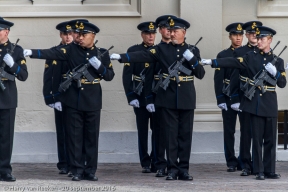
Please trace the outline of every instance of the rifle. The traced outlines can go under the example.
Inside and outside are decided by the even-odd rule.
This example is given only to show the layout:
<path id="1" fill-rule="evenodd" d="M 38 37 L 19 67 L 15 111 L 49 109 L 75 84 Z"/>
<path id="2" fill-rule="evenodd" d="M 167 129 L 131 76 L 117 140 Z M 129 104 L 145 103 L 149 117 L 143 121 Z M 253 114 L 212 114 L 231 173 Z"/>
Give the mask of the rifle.
<path id="1" fill-rule="evenodd" d="M 145 74 L 143 74 L 146 68 L 145 68 L 141 71 L 140 76 L 141 80 L 135 89 L 134 92 L 140 96 L 143 89 L 143 85 L 145 82 Z"/>
<path id="2" fill-rule="evenodd" d="M 58 89 L 59 92 L 64 92 L 70 87 L 72 80 L 76 80 L 77 82 L 77 87 L 80 88 L 81 88 L 81 80 L 80 80 L 82 76 L 86 77 L 86 78 L 89 82 L 93 82 L 94 81 L 94 77 L 89 73 L 88 68 L 89 67 L 92 65 L 88 62 L 88 63 L 81 65 L 78 66 L 73 69 L 72 69 L 71 73 L 69 70 L 66 74 L 67 79 L 63 82 L 60 85 Z M 115 46 L 112 46 L 100 55 L 97 57 L 100 61 L 102 57 L 110 50 Z"/>
<path id="3" fill-rule="evenodd" d="M 1 66 L 0 69 L 0 86 L 3 92 L 6 88 L 4 85 L 2 78 L 5 78 L 11 81 L 15 81 L 15 76 L 8 73 L 4 70 L 4 69 L 7 64 L 3 61 Z M 15 48 L 17 45 L 19 41 L 19 38 L 18 38 L 15 44 L 12 46 L 10 52 L 7 48 L 7 53 L 11 55 L 11 57 L 13 53 Z"/>
<path id="4" fill-rule="evenodd" d="M 168 75 L 165 79 L 160 85 L 164 90 L 166 90 L 170 82 L 170 78 L 175 77 L 175 81 L 176 80 L 178 84 L 180 81 L 178 74 L 179 70 L 180 71 L 187 75 L 190 75 L 192 71 L 186 68 L 183 64 L 184 63 L 186 59 L 183 56 L 182 59 L 179 61 L 175 61 L 168 69 Z M 195 45 L 188 49 L 192 52 L 200 41 L 202 40 L 202 36 L 197 42 Z"/>
<path id="5" fill-rule="evenodd" d="M 162 83 L 163 74 L 161 74 L 161 70 L 163 69 L 160 69 L 157 75 L 158 75 L 159 79 L 156 85 L 152 88 L 152 92 L 156 93 L 157 95 L 157 92 L 159 88 L 159 87 Z"/>
<path id="6" fill-rule="evenodd" d="M 255 89 L 258 87 L 262 89 L 260 89 L 262 93 L 263 95 L 266 92 L 264 88 L 264 83 L 266 82 L 274 86 L 276 86 L 277 81 L 276 79 L 271 77 L 268 72 L 264 69 L 260 71 L 253 77 L 254 83 L 254 84 L 250 89 L 246 91 L 244 95 L 250 100 L 252 100 L 253 95 L 254 97 Z M 288 46 L 285 46 L 278 56 L 274 57 L 271 63 L 272 65 L 276 65 L 275 64 L 280 56 L 287 47 Z M 257 76 L 260 72 L 260 74 L 257 78 Z"/>
<path id="7" fill-rule="evenodd" d="M 248 78 L 246 82 L 244 85 L 240 84 L 240 89 L 244 92 L 246 92 L 249 85 L 250 81 Z M 273 51 L 274 51 L 276 47 L 280 44 L 280 41 L 278 41 L 272 50 Z"/>

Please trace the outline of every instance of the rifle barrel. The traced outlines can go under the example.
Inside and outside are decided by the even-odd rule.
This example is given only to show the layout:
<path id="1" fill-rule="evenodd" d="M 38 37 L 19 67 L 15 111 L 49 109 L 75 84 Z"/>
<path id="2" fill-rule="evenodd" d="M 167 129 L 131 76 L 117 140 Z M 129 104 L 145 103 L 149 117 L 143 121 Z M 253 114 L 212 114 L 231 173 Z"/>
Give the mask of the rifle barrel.
<path id="1" fill-rule="evenodd" d="M 196 42 L 195 46 L 197 46 L 197 45 L 202 39 L 202 38 L 201 36 L 197 42 Z"/>
<path id="2" fill-rule="evenodd" d="M 280 42 L 279 40 L 272 50 L 273 51 L 274 51 L 276 47 L 280 44 Z"/>
<path id="3" fill-rule="evenodd" d="M 287 47 L 288 46 L 285 46 L 278 56 L 279 58 L 280 56 Z"/>

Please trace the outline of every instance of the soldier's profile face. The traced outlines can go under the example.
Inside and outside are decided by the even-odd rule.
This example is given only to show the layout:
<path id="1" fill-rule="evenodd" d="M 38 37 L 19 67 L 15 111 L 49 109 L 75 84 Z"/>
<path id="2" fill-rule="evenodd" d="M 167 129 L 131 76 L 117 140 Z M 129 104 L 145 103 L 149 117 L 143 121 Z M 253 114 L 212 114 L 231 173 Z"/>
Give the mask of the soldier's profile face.
<path id="1" fill-rule="evenodd" d="M 253 45 L 257 44 L 257 42 L 256 33 L 252 32 L 248 32 L 244 35 L 246 35 L 246 39 L 247 38 L 249 43 Z"/>
<path id="2" fill-rule="evenodd" d="M 156 35 L 156 33 L 146 32 L 142 32 L 141 35 L 142 38 L 144 43 L 148 45 L 148 46 L 152 46 L 154 43 Z"/>
<path id="3" fill-rule="evenodd" d="M 266 37 L 261 37 L 257 38 L 258 43 L 258 47 L 259 49 L 264 51 L 265 52 L 269 51 L 271 42 L 272 42 L 272 37 L 268 36 L 264 36 Z"/>
<path id="4" fill-rule="evenodd" d="M 0 44 L 2 44 L 6 42 L 8 37 L 9 32 L 10 31 L 6 29 L 2 29 L 1 31 L 0 29 Z"/>
<path id="5" fill-rule="evenodd" d="M 161 37 L 167 40 L 171 39 L 171 36 L 169 28 L 168 30 L 167 27 L 160 27 L 159 29 L 159 33 L 163 36 Z"/>
<path id="6" fill-rule="evenodd" d="M 62 40 L 62 44 L 70 44 L 73 40 L 72 32 L 62 32 L 60 33 L 60 37 Z"/>
<path id="7" fill-rule="evenodd" d="M 243 38 L 243 34 L 237 33 L 231 33 L 229 36 L 230 41 L 231 39 L 231 43 L 234 47 L 238 47 L 242 45 Z"/>
<path id="8" fill-rule="evenodd" d="M 171 39 L 171 41 L 175 44 L 179 44 L 184 42 L 184 40 L 186 32 L 184 29 L 170 29 Z"/>
<path id="9" fill-rule="evenodd" d="M 93 33 L 79 33 L 79 45 L 83 47 L 88 48 L 92 47 L 94 43 L 95 34 Z"/>

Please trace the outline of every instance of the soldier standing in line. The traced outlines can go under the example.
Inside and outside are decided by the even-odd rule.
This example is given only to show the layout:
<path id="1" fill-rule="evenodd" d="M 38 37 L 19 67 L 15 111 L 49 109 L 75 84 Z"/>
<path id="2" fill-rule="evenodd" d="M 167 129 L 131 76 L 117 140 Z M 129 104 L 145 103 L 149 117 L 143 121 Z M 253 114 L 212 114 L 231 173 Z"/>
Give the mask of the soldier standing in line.
<path id="1" fill-rule="evenodd" d="M 147 51 L 141 51 L 130 53 L 120 54 L 111 54 L 110 59 L 118 60 L 122 63 L 135 62 L 158 62 L 161 67 L 164 79 L 163 81 L 162 88 L 157 91 L 157 96 L 154 104 L 162 107 L 163 126 L 165 127 L 166 137 L 166 147 L 168 163 L 168 175 L 165 180 L 169 180 L 193 180 L 193 177 L 189 175 L 189 162 L 191 151 L 194 114 L 194 110 L 196 106 L 196 93 L 193 80 L 194 80 L 194 76 L 200 79 L 204 77 L 205 72 L 203 66 L 199 65 L 200 56 L 199 51 L 196 47 L 190 45 L 185 42 L 186 29 L 190 28 L 190 23 L 180 18 L 170 18 L 168 21 L 171 34 L 171 42 L 156 45 Z M 178 63 L 176 62 L 181 60 L 183 55 L 183 63 Z M 182 69 L 175 68 L 176 63 Z M 168 70 L 169 66 L 172 71 Z"/>
<path id="2" fill-rule="evenodd" d="M 61 101 L 66 122 L 65 122 L 68 138 L 68 150 L 71 167 L 70 168 L 73 175 L 72 181 L 79 181 L 83 179 L 93 181 L 97 181 L 98 179 L 95 174 L 97 169 L 98 157 L 98 143 L 99 137 L 100 115 L 102 104 L 102 90 L 100 84 L 100 80 L 110 81 L 114 78 L 114 73 L 112 65 L 110 61 L 109 54 L 106 49 L 96 47 L 94 43 L 95 36 L 100 30 L 96 25 L 86 22 L 80 22 L 77 29 L 79 33 L 79 44 L 73 43 L 63 46 L 51 49 L 41 50 L 37 49 L 31 50 L 24 50 L 24 55 L 32 58 L 45 59 L 50 59 L 67 61 L 67 65 L 72 74 L 77 74 L 72 70 L 87 65 L 81 65 L 90 63 L 90 65 L 85 72 L 86 76 L 81 76 L 81 78 L 76 81 L 72 80 L 70 87 L 65 91 L 61 97 Z M 88 80 L 88 74 L 92 76 L 93 81 Z M 83 154 L 83 145 L 85 149 L 85 158 Z M 83 161 L 84 157 L 86 160 L 86 165 Z M 67 78 L 70 78 L 71 73 Z"/>
<path id="3" fill-rule="evenodd" d="M 239 117 L 240 127 L 240 144 L 239 155 L 238 159 L 241 166 L 242 171 L 241 176 L 249 176 L 253 168 L 252 163 L 250 149 L 251 151 L 251 129 L 250 114 L 244 111 L 238 113 Z M 236 111 L 239 111 L 240 101 L 244 98 L 244 93 L 241 89 L 247 81 L 247 75 L 248 75 L 246 70 L 233 69 L 230 81 L 231 103 L 231 108 Z M 258 21 L 252 21 L 244 23 L 242 27 L 246 31 L 245 35 L 248 40 L 247 45 L 240 47 L 234 51 L 234 57 L 239 57 L 243 56 L 247 53 L 252 51 L 259 51 L 257 46 L 256 29 L 257 26 L 262 26 L 262 23 Z"/>
<path id="4" fill-rule="evenodd" d="M 148 69 L 151 67 L 151 63 L 135 63 L 131 62 L 129 63 L 125 63 L 123 69 L 123 76 L 122 74 L 123 85 L 129 105 L 133 106 L 134 112 L 136 116 L 136 120 L 138 136 L 138 148 L 141 166 L 142 166 L 142 173 L 156 172 L 154 165 L 155 161 L 154 152 L 153 153 L 155 143 L 153 134 L 154 134 L 153 122 L 154 120 L 152 112 L 154 112 L 154 106 L 152 102 L 146 104 L 145 94 L 146 81 L 150 80 L 146 77 L 152 77 L 147 72 L 153 73 L 153 71 Z M 157 27 L 155 23 L 151 21 L 141 23 L 136 27 L 141 31 L 142 43 L 132 46 L 127 50 L 128 53 L 137 51 L 146 50 L 154 46 L 154 43 L 156 35 L 156 31 Z M 152 131 L 152 135 L 151 139 L 152 143 L 152 149 L 150 155 L 148 152 L 148 142 L 149 118 L 150 120 L 150 127 Z"/>
<path id="5" fill-rule="evenodd" d="M 155 167 L 157 170 L 156 177 L 166 177 L 167 160 L 165 158 L 165 130 L 163 126 L 162 117 L 161 107 L 155 104 L 155 111 L 153 115 L 153 124 L 154 122 L 153 131 L 154 141 Z M 162 80 L 161 70 L 161 66 L 157 63 L 151 63 L 148 70 L 152 70 L 151 77 L 147 77 L 146 84 L 147 91 L 146 91 L 146 98 L 147 104 L 155 103 L 155 97 L 157 96 L 157 92 L 159 88 L 157 84 L 161 82 Z M 167 21 L 170 18 L 177 18 L 172 15 L 164 15 L 157 18 L 155 22 L 158 27 L 159 32 L 161 35 L 161 39 L 160 44 L 164 43 L 168 44 L 171 40 L 170 32 L 168 28 Z"/>
<path id="6" fill-rule="evenodd" d="M 253 171 L 257 180 L 263 180 L 266 178 L 275 179 L 281 178 L 279 174 L 275 173 L 276 155 L 277 126 L 278 106 L 277 102 L 276 85 L 281 88 L 286 87 L 286 75 L 284 67 L 284 63 L 282 59 L 277 59 L 277 56 L 273 54 L 270 46 L 276 31 L 268 27 L 260 26 L 256 28 L 256 35 L 258 42 L 259 51 L 248 52 L 245 56 L 234 58 L 233 57 L 214 59 L 216 60 L 206 59 L 202 59 L 202 65 L 210 65 L 214 68 L 238 68 L 247 70 L 247 80 L 252 86 L 245 91 L 245 97 L 241 101 L 239 109 L 246 112 L 250 113 L 250 118 L 252 126 L 252 132 L 253 146 L 252 153 Z M 264 153 L 262 158 L 262 146 L 264 149 Z"/>
<path id="7" fill-rule="evenodd" d="M 1 78 L 0 83 L 1 87 L 0 94 L 0 180 L 9 182 L 17 180 L 12 174 L 11 160 L 13 144 L 14 132 L 15 117 L 17 104 L 17 89 L 15 79 L 16 78 L 21 81 L 25 81 L 28 77 L 28 75 L 25 57 L 23 55 L 23 49 L 18 45 L 13 44 L 9 40 L 10 27 L 11 27 L 15 24 L 11 22 L 6 20 L 0 17 L 0 44 Z"/>
<path id="8" fill-rule="evenodd" d="M 57 167 L 59 170 L 59 174 L 68 174 L 70 168 L 68 167 L 70 166 L 67 148 L 67 136 L 65 132 L 65 128 L 64 121 L 61 104 L 60 99 L 61 93 L 58 91 L 59 85 L 62 81 L 62 74 L 65 74 L 68 70 L 64 68 L 67 67 L 66 61 L 54 60 L 45 60 L 45 67 L 43 79 L 43 93 L 45 104 L 49 106 L 54 109 L 55 122 L 56 130 L 57 144 L 58 160 Z M 61 41 L 59 45 L 54 48 L 64 45 L 70 44 L 73 40 L 72 34 L 71 30 L 72 30 L 71 26 L 66 23 L 68 22 L 64 22 L 57 24 L 56 29 L 60 31 L 60 35 Z"/>
<path id="9" fill-rule="evenodd" d="M 234 147 L 235 141 L 235 134 L 237 115 L 238 112 L 232 109 L 231 108 L 231 99 L 235 96 L 230 94 L 230 81 L 232 69 L 226 68 L 216 68 L 214 75 L 214 88 L 218 107 L 222 110 L 223 126 L 224 146 L 224 150 L 226 162 L 228 168 L 227 171 L 232 172 L 236 171 L 238 164 L 238 160 L 235 155 L 235 151 Z M 233 23 L 226 26 L 226 31 L 229 32 L 229 38 L 231 42 L 230 47 L 218 53 L 217 58 L 233 57 L 233 53 L 235 49 L 242 46 L 243 36 L 243 32 L 242 23 Z"/>

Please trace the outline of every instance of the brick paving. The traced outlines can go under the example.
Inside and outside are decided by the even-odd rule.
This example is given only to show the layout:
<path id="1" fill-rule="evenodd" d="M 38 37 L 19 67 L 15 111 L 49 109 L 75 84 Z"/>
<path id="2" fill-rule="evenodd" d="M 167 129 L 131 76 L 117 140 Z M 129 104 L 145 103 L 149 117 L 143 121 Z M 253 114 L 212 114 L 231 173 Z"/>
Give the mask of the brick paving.
<path id="1" fill-rule="evenodd" d="M 55 164 L 13 164 L 13 175 L 17 178 L 16 182 L 0 182 L 0 191 L 19 191 L 23 192 L 32 191 L 76 191 L 80 192 L 85 191 L 123 191 L 140 192 L 145 191 L 149 192 L 168 191 L 198 191 L 253 191 L 288 191 L 288 162 L 277 162 L 277 173 L 280 173 L 282 177 L 280 179 L 276 180 L 267 179 L 263 181 L 255 180 L 255 176 L 241 177 L 239 171 L 232 173 L 226 172 L 226 166 L 223 164 L 190 164 L 190 174 L 194 177 L 194 181 L 166 181 L 165 178 L 156 178 L 154 173 L 145 174 L 141 173 L 141 167 L 137 164 L 99 164 L 97 174 L 99 181 L 87 181 L 73 182 L 68 176 L 59 174 Z"/>

